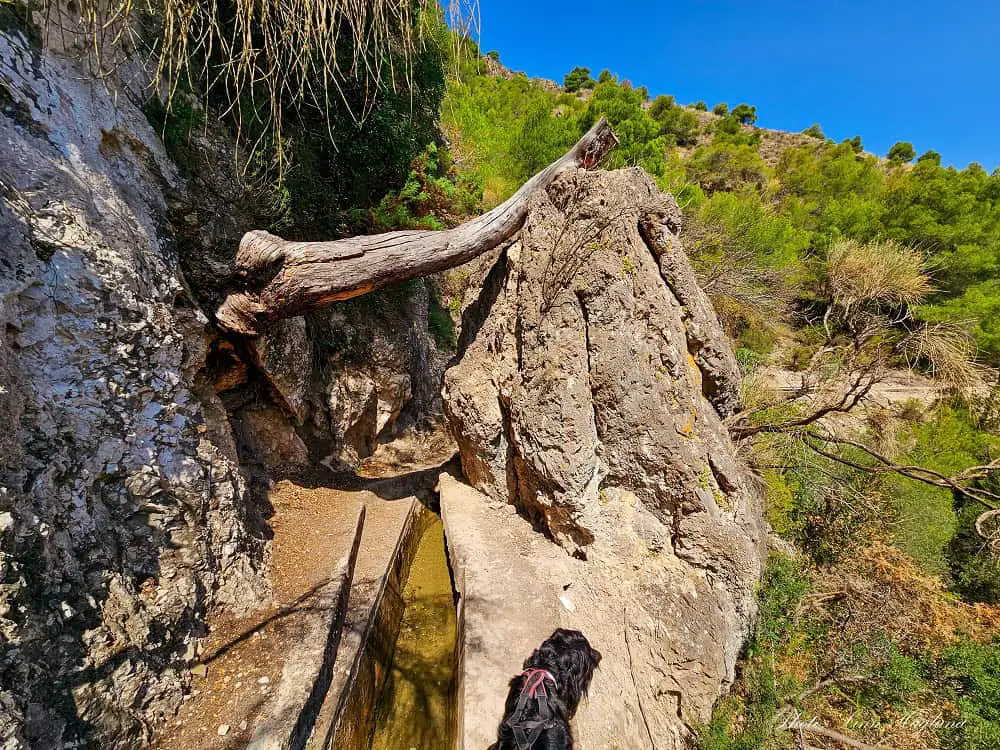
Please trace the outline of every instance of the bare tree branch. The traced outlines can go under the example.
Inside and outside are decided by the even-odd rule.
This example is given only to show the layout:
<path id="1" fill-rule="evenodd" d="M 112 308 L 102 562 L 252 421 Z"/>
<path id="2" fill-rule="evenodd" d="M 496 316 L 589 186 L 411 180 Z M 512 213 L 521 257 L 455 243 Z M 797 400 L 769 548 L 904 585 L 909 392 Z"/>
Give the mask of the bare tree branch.
<path id="1" fill-rule="evenodd" d="M 328 242 L 290 242 L 263 231 L 249 231 L 241 241 L 236 265 L 252 285 L 264 278 L 262 287 L 230 294 L 216 312 L 219 324 L 230 331 L 245 335 L 255 335 L 269 322 L 297 315 L 328 304 L 360 295 L 396 283 L 454 267 L 498 246 L 519 231 L 527 215 L 529 197 L 537 190 L 545 188 L 559 174 L 572 167 L 594 168 L 619 141 L 603 117 L 567 154 L 533 177 L 508 200 L 488 213 L 452 229 L 441 231 L 400 231 Z"/>
<path id="2" fill-rule="evenodd" d="M 735 419 L 735 424 L 730 425 L 730 432 L 734 439 L 744 439 L 760 433 L 789 432 L 814 424 L 832 413 L 846 413 L 851 411 L 866 397 L 873 387 L 881 379 L 878 375 L 871 373 L 858 373 L 838 401 L 824 405 L 805 416 L 773 424 L 747 425 L 745 421 L 747 415 L 769 409 L 782 403 L 788 403 L 802 398 L 805 394 L 770 405 L 749 410 L 741 419 Z"/>
<path id="3" fill-rule="evenodd" d="M 873 746 L 855 739 L 831 729 L 826 728 L 814 723 L 806 722 L 792 721 L 784 724 L 785 728 L 794 731 L 798 730 L 828 738 L 842 745 L 860 750 L 882 750 L 877 746 Z"/>
<path id="4" fill-rule="evenodd" d="M 995 471 L 1000 470 L 1000 460 L 996 460 L 984 465 L 971 467 L 951 476 L 923 466 L 898 464 L 860 442 L 826 433 L 817 433 L 810 431 L 802 431 L 803 443 L 817 453 L 829 459 L 866 473 L 895 473 L 929 485 L 951 490 L 964 495 L 991 509 L 1000 508 L 1000 495 L 984 489 L 967 486 L 964 482 L 985 478 Z M 862 464 L 821 447 L 818 443 L 828 443 L 852 447 L 861 451 L 880 463 L 874 466 Z"/>

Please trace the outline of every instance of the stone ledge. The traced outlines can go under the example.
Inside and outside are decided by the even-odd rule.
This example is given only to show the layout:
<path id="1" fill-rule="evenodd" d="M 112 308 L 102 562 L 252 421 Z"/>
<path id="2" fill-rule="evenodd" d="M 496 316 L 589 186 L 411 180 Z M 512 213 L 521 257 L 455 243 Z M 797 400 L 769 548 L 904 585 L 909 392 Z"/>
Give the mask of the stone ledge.
<path id="1" fill-rule="evenodd" d="M 302 638 L 286 657 L 277 689 L 273 697 L 264 708 L 255 725 L 247 750 L 285 750 L 303 747 L 311 731 L 321 704 L 331 684 L 333 668 L 338 652 L 366 515 L 366 508 L 362 505 L 357 508 L 353 541 L 338 562 L 328 582 L 312 594 L 296 616 L 301 620 Z"/>
<path id="2" fill-rule="evenodd" d="M 352 750 L 368 747 L 372 735 L 375 704 L 387 672 L 403 612 L 402 590 L 422 527 L 422 506 L 416 498 L 388 501 L 371 495 L 366 502 L 367 513 L 359 557 L 342 627 L 343 634 L 333 671 L 333 678 L 317 719 L 312 735 L 305 746 L 310 750 Z"/>
<path id="3" fill-rule="evenodd" d="M 564 552 L 533 531 L 528 523 L 511 512 L 514 506 L 503 506 L 445 473 L 439 477 L 441 508 L 455 588 L 459 593 L 456 691 L 457 745 L 458 750 L 484 750 L 495 741 L 510 679 L 521 671 L 523 660 L 560 625 L 560 586 L 553 581 L 568 559 Z"/>

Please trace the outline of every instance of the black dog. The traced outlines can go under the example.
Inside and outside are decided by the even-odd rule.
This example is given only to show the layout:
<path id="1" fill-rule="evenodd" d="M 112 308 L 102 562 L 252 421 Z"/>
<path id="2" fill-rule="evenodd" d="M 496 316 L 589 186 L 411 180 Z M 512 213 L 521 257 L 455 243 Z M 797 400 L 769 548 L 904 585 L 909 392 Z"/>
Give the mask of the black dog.
<path id="1" fill-rule="evenodd" d="M 505 707 L 505 714 L 498 731 L 498 740 L 490 750 L 573 750 L 573 740 L 569 724 L 581 699 L 586 693 L 595 669 L 599 666 L 601 654 L 591 647 L 585 636 L 579 631 L 559 628 L 523 663 L 525 672 L 512 679 Z"/>

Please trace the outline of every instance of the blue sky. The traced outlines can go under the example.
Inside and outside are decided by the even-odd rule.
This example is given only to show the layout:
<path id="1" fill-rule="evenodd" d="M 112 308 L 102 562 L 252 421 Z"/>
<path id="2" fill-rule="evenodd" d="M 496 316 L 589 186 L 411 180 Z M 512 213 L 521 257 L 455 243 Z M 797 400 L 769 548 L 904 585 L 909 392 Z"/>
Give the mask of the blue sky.
<path id="1" fill-rule="evenodd" d="M 758 107 L 759 125 L 798 132 L 817 121 L 829 137 L 839 140 L 861 134 L 866 150 L 884 155 L 895 141 L 912 141 L 918 153 L 932 148 L 943 155 L 944 163 L 962 167 L 974 160 L 990 170 L 1000 166 L 1000 0 L 905 1 L 715 0 L 676 2 L 644 2 L 640 0 L 480 0 L 482 20 L 481 44 L 484 51 L 496 49 L 507 66 L 537 76 L 558 80 L 575 65 L 589 66 L 595 76 L 603 67 L 656 93 L 674 94 L 680 102 L 747 102 Z"/>

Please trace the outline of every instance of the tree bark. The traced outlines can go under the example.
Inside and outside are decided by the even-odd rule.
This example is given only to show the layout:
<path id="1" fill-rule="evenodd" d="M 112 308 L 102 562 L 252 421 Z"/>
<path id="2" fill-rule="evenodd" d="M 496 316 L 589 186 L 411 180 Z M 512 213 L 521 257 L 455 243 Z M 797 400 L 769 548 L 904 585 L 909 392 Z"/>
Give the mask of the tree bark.
<path id="1" fill-rule="evenodd" d="M 508 200 L 489 212 L 455 228 L 441 231 L 399 231 L 326 242 L 290 242 L 260 230 L 250 231 L 242 238 L 236 260 L 238 271 L 251 280 L 273 268 L 275 273 L 260 289 L 235 292 L 227 297 L 216 313 L 220 326 L 232 332 L 249 336 L 257 335 L 266 323 L 296 315 L 393 284 L 460 265 L 500 245 L 520 230 L 527 215 L 528 199 L 536 190 L 545 188 L 558 174 L 571 167 L 594 168 L 619 141 L 602 117 L 567 154 L 530 179 Z"/>

